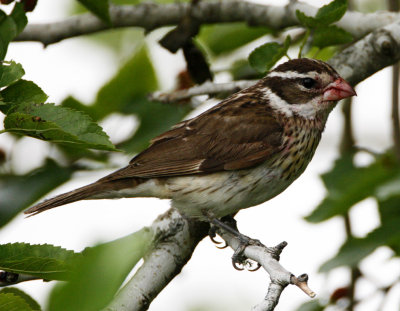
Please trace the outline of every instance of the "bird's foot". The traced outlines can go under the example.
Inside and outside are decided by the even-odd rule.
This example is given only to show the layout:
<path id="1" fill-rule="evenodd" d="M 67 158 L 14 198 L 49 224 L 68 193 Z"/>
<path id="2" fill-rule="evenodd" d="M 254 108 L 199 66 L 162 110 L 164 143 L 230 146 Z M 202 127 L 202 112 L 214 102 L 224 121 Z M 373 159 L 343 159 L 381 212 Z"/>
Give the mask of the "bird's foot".
<path id="1" fill-rule="evenodd" d="M 254 262 L 250 260 L 244 255 L 244 251 L 246 247 L 250 245 L 263 246 L 263 245 L 259 240 L 250 238 L 238 232 L 239 234 L 237 237 L 239 241 L 239 246 L 236 248 L 232 257 L 232 264 L 235 269 L 241 271 L 245 269 L 245 267 L 248 271 L 253 272 L 258 270 L 261 266 L 259 263 L 256 263 L 256 267 L 254 268 L 253 269 Z"/>
<path id="2" fill-rule="evenodd" d="M 244 254 L 245 248 L 250 245 L 254 245 L 263 246 L 263 245 L 259 240 L 253 239 L 239 232 L 237 228 L 236 221 L 232 216 L 225 216 L 220 220 L 215 218 L 209 219 L 212 225 L 210 230 L 209 235 L 212 241 L 217 244 L 220 244 L 221 242 L 215 240 L 216 232 L 219 228 L 231 234 L 236 237 L 239 241 L 239 245 L 236 249 L 232 257 L 232 261 L 233 267 L 237 270 L 244 270 L 244 268 L 250 271 L 254 271 L 258 270 L 261 266 L 257 263 L 257 268 L 252 268 L 253 262 L 249 260 Z M 227 247 L 227 243 L 222 247 L 216 246 L 219 248 L 223 248 Z"/>

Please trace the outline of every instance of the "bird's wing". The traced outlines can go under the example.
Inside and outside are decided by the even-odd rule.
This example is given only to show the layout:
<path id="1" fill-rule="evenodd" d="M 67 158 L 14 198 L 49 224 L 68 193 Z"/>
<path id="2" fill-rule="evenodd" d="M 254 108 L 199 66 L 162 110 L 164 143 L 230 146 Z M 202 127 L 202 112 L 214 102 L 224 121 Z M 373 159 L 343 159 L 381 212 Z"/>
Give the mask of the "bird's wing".
<path id="1" fill-rule="evenodd" d="M 145 178 L 174 176 L 207 173 L 228 170 L 235 170 L 249 168 L 261 163 L 280 150 L 282 143 L 282 135 L 283 129 L 273 116 L 265 102 L 260 103 L 259 99 L 243 96 L 237 101 L 234 97 L 226 100 L 213 108 L 193 119 L 179 123 L 175 127 L 152 140 L 150 147 L 133 158 L 128 166 L 105 177 L 100 180 L 105 181 L 134 177 Z"/>

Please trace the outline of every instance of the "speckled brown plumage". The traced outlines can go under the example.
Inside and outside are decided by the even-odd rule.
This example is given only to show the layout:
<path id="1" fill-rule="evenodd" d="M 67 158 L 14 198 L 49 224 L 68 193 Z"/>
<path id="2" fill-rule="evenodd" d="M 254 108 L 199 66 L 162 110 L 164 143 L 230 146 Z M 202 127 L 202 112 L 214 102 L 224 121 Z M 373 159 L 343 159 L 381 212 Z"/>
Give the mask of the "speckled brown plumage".
<path id="1" fill-rule="evenodd" d="M 241 209 L 261 203 L 280 193 L 302 173 L 310 161 L 320 140 L 327 117 L 338 99 L 354 95 L 354 91 L 337 73 L 332 67 L 323 62 L 307 59 L 297 59 L 282 64 L 253 86 L 232 95 L 214 107 L 194 118 L 177 124 L 170 130 L 153 139 L 149 148 L 140 153 L 130 161 L 129 165 L 89 185 L 61 195 L 33 206 L 26 213 L 35 214 L 51 208 L 78 200 L 87 199 L 150 196 L 172 199 L 172 203 L 181 213 L 191 217 L 204 217 L 205 212 L 220 217 L 236 212 Z"/>

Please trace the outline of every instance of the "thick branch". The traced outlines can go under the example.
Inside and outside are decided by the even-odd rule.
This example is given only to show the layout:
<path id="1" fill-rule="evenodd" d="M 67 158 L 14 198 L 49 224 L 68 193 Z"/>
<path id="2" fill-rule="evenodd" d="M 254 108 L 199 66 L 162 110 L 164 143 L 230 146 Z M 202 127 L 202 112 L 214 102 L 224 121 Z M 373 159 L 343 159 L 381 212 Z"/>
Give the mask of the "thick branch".
<path id="1" fill-rule="evenodd" d="M 147 310 L 152 301 L 182 269 L 185 264 L 189 261 L 195 248 L 202 238 L 207 234 L 209 227 L 208 223 L 196 222 L 183 219 L 176 210 L 171 209 L 156 219 L 150 228 L 155 232 L 157 237 L 152 250 L 145 256 L 143 264 L 135 274 L 120 291 L 105 311 L 137 311 Z"/>
<path id="2" fill-rule="evenodd" d="M 248 81 L 236 81 L 225 83 L 221 83 L 217 84 L 208 81 L 200 85 L 197 85 L 188 89 L 179 90 L 171 93 L 161 92 L 154 92 L 149 95 L 149 99 L 155 101 L 160 101 L 166 103 L 176 102 L 185 99 L 195 96 L 202 95 L 213 95 L 226 92 L 231 93 L 239 91 L 244 88 L 250 87 L 258 81 L 255 80 Z"/>
<path id="3" fill-rule="evenodd" d="M 297 8 L 309 15 L 314 15 L 318 8 L 296 1 L 292 1 L 286 6 L 262 5 L 238 0 L 233 1 L 201 2 L 192 8 L 192 15 L 202 24 L 226 23 L 231 22 L 245 22 L 252 26 L 266 26 L 277 30 L 292 26 L 299 25 L 295 13 Z M 143 3 L 135 6 L 111 6 L 110 13 L 114 28 L 129 27 L 139 27 L 148 31 L 159 27 L 175 25 L 181 21 L 188 9 L 189 4 L 177 2 L 169 4 Z M 47 45 L 69 38 L 98 32 L 111 28 L 91 14 L 81 14 L 59 22 L 39 24 L 29 24 L 21 34 L 14 41 L 37 41 Z M 359 38 L 369 33 L 375 29 L 391 23 L 400 18 L 400 14 L 391 12 L 379 12 L 367 14 L 356 12 L 348 12 L 337 24 L 351 33 L 355 38 Z"/>
<path id="4" fill-rule="evenodd" d="M 341 75 L 353 85 L 357 84 L 380 70 L 397 62 L 400 60 L 400 21 L 396 21 L 396 22 L 381 28 L 367 35 L 366 37 L 350 46 L 330 59 L 329 63 L 339 71 Z"/>
<path id="5" fill-rule="evenodd" d="M 396 63 L 400 60 L 400 20 L 394 23 L 374 31 L 336 55 L 328 61 L 341 75 L 353 85 L 355 85 L 382 69 Z M 255 81 L 240 81 L 221 84 L 214 84 L 209 82 L 192 88 L 171 93 L 155 93 L 150 96 L 153 100 L 164 101 L 168 102 L 174 100 L 178 100 L 187 98 L 191 96 L 199 95 L 214 94 L 220 92 L 236 92 L 241 87 L 246 87 L 255 83 Z"/>

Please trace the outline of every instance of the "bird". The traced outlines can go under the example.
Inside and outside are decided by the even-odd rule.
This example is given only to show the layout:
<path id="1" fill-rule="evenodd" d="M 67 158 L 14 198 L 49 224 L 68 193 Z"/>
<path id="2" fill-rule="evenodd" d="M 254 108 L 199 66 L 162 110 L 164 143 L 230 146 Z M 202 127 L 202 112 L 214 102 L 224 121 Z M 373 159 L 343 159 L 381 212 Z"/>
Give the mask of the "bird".
<path id="1" fill-rule="evenodd" d="M 240 210 L 266 202 L 282 192 L 302 174 L 311 160 L 320 141 L 328 116 L 339 100 L 356 95 L 352 86 L 340 76 L 334 68 L 327 63 L 320 60 L 305 58 L 298 58 L 284 62 L 268 73 L 254 85 L 233 94 L 194 118 L 178 123 L 169 130 L 151 140 L 149 147 L 135 156 L 128 165 L 90 184 L 54 197 L 37 204 L 26 210 L 25 214 L 32 216 L 53 208 L 80 200 L 95 199 L 108 199 L 142 197 L 154 197 L 171 200 L 171 205 L 183 216 L 202 221 L 207 221 L 235 214 Z"/>

